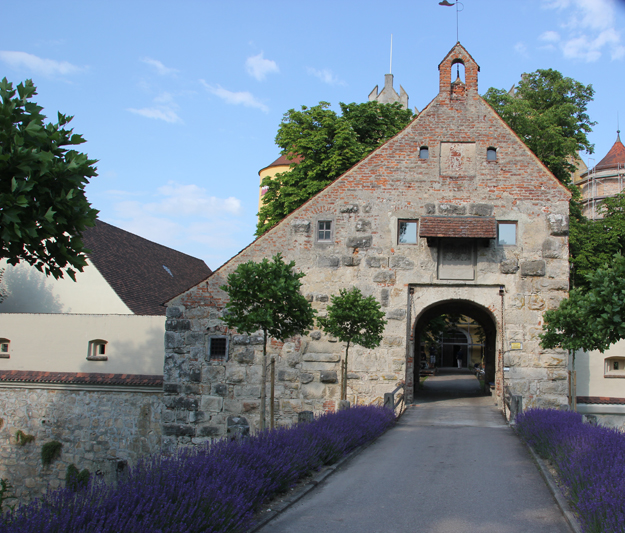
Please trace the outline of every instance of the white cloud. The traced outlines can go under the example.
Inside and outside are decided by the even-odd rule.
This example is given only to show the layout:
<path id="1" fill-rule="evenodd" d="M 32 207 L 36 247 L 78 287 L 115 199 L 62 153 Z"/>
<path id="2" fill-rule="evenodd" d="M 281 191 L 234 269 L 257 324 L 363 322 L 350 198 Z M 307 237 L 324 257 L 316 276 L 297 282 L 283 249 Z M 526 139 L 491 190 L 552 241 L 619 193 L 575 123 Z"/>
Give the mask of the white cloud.
<path id="1" fill-rule="evenodd" d="M 153 99 L 156 106 L 137 109 L 138 108 L 128 108 L 127 110 L 131 112 L 145 117 L 164 121 L 170 123 L 182 122 L 176 111 L 178 107 L 170 93 L 165 92 Z"/>
<path id="2" fill-rule="evenodd" d="M 113 204 L 114 215 L 111 222 L 145 238 L 204 259 L 211 268 L 216 268 L 236 253 L 247 244 L 252 231 L 241 221 L 242 209 L 240 200 L 234 197 L 220 198 L 213 196 L 205 189 L 193 184 L 182 184 L 171 181 L 157 189 L 156 193 L 149 195 L 113 190 L 107 192 L 117 201 Z M 143 200 L 136 198 L 142 196 Z"/>
<path id="3" fill-rule="evenodd" d="M 200 79 L 200 82 L 206 89 L 209 92 L 220 98 L 229 104 L 238 105 L 242 105 L 248 107 L 257 108 L 266 113 L 270 110 L 266 105 L 261 102 L 249 92 L 236 92 L 230 91 L 218 85 L 215 87 Z"/>
<path id="4" fill-rule="evenodd" d="M 325 69 L 319 70 L 311 67 L 307 67 L 307 73 L 318 78 L 324 83 L 331 85 L 346 85 L 346 83 L 338 78 L 338 76 L 334 75 L 331 70 Z"/>
<path id="5" fill-rule="evenodd" d="M 522 42 L 517 42 L 514 47 L 514 50 L 520 55 L 524 57 L 528 56 L 526 44 Z"/>
<path id="6" fill-rule="evenodd" d="M 263 81 L 266 77 L 267 74 L 274 73 L 278 73 L 279 69 L 275 61 L 266 59 L 263 56 L 264 52 L 261 51 L 258 55 L 247 58 L 246 63 L 246 69 L 249 75 L 253 77 L 259 81 Z"/>
<path id="7" fill-rule="evenodd" d="M 25 52 L 15 51 L 0 51 L 0 60 L 16 68 L 25 68 L 35 73 L 48 76 L 73 74 L 82 70 L 81 68 L 66 61 L 58 61 L 51 59 L 42 58 Z"/>
<path id="8" fill-rule="evenodd" d="M 153 67 L 159 75 L 164 75 L 162 76 L 177 74 L 179 70 L 167 67 L 161 62 L 157 60 L 150 58 L 146 57 L 140 60 Z"/>
<path id="9" fill-rule="evenodd" d="M 604 52 L 608 52 L 612 60 L 622 59 L 625 55 L 625 48 L 621 43 L 621 32 L 615 28 L 615 2 L 611 0 L 544 0 L 543 4 L 545 8 L 558 10 L 566 17 L 561 21 L 560 25 L 567 35 L 561 38 L 559 33 L 552 31 L 547 31 L 540 36 L 541 40 L 553 43 L 558 42 L 564 57 L 571 59 L 577 59 L 589 62 L 594 62 L 600 59 Z"/>

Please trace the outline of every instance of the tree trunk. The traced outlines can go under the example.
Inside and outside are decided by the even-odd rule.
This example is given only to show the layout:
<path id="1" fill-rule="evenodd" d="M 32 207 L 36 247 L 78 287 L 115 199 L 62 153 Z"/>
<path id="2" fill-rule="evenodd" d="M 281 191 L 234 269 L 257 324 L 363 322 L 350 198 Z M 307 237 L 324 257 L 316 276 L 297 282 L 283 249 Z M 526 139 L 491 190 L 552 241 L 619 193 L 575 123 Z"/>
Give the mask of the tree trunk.
<path id="1" fill-rule="evenodd" d="M 267 332 L 265 329 L 264 334 L 263 356 L 261 374 L 261 386 L 260 413 L 260 431 L 264 430 L 266 426 L 265 422 L 266 418 L 265 414 L 266 408 L 266 382 L 267 366 L 266 362 L 267 356 Z"/>
<path id="2" fill-rule="evenodd" d="M 341 393 L 341 400 L 346 400 L 347 390 L 347 373 L 348 357 L 349 343 L 348 341 L 346 348 L 345 360 L 342 366 L 342 370 Z"/>

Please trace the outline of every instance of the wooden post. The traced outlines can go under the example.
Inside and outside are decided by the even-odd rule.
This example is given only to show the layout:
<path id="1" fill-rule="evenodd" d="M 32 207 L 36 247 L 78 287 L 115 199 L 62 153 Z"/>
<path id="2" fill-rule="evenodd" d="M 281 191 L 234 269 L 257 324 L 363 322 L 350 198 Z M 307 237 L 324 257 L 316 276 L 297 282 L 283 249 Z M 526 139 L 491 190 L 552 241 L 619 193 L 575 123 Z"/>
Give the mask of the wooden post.
<path id="1" fill-rule="evenodd" d="M 275 359 L 273 356 L 271 359 L 271 369 L 270 400 L 270 428 L 274 430 L 274 409 L 275 387 Z"/>

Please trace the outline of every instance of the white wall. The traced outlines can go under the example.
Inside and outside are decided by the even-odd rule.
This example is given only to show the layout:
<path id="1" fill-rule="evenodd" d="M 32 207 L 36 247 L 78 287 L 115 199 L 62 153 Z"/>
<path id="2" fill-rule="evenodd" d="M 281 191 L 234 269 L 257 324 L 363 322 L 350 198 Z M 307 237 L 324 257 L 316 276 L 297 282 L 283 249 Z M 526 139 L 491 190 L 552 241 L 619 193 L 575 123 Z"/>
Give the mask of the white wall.
<path id="1" fill-rule="evenodd" d="M 610 349 L 603 353 L 596 351 L 588 353 L 584 352 L 577 352 L 576 357 L 577 383 L 577 396 L 595 396 L 606 397 L 625 398 L 625 376 L 621 377 L 605 377 L 605 359 L 612 357 L 625 357 L 625 340 L 621 340 L 610 347 Z"/>
<path id="2" fill-rule="evenodd" d="M 0 315 L 0 338 L 10 339 L 10 359 L 0 358 L 0 370 L 19 370 L 71 372 L 117 373 L 163 375 L 165 316 L 49 314 L 30 314 L 6 313 Z M 106 348 L 107 361 L 87 361 L 89 340 L 102 339 L 109 341 Z"/>
<path id="3" fill-rule="evenodd" d="M 8 265 L 5 260 L 0 260 L 0 269 L 6 269 L 2 278 L 2 286 L 8 295 L 0 306 L 0 313 L 65 313 L 88 314 L 132 314 L 132 312 L 119 297 L 96 268 L 90 263 L 80 272 L 76 274 L 76 283 L 66 275 L 63 279 L 57 280 L 40 272 L 26 263 L 21 263 L 15 266 Z"/>

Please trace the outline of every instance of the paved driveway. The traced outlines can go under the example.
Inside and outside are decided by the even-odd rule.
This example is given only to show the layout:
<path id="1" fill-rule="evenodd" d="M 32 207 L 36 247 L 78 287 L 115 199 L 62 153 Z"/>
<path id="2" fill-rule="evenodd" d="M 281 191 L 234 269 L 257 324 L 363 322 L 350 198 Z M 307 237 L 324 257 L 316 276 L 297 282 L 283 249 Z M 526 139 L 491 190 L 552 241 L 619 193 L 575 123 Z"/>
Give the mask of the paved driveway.
<path id="1" fill-rule="evenodd" d="M 427 379 L 433 395 L 418 400 L 409 408 L 395 427 L 345 465 L 312 492 L 263 528 L 262 533 L 320 533 L 329 532 L 378 533 L 401 532 L 438 533 L 570 533 L 568 526 L 527 451 L 493 404 L 493 398 L 480 396 L 451 397 L 442 392 L 450 388 L 449 375 Z M 452 377 L 463 382 L 459 388 L 474 389 L 475 377 L 466 375 Z"/>

